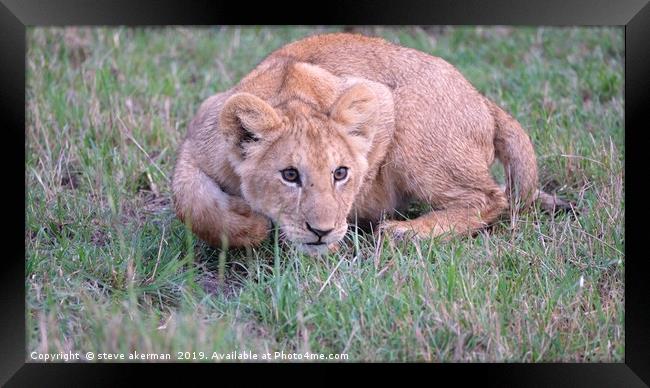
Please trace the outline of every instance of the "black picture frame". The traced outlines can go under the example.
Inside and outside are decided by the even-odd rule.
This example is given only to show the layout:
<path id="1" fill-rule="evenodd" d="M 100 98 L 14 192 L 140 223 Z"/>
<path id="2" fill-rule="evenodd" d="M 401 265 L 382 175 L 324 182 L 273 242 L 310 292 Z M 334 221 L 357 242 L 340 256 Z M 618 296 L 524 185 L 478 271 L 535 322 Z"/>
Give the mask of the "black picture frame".
<path id="1" fill-rule="evenodd" d="M 468 25 L 625 26 L 625 36 L 625 200 L 628 211 L 625 215 L 625 362 L 606 364 L 443 364 L 387 365 L 337 364 L 315 365 L 257 364 L 258 373 L 244 373 L 251 365 L 218 365 L 199 368 L 220 383 L 226 378 L 240 378 L 242 383 L 268 382 L 275 377 L 284 382 L 308 384 L 316 377 L 320 383 L 342 379 L 342 371 L 359 368 L 366 384 L 392 377 L 402 381 L 416 372 L 423 372 L 428 381 L 442 381 L 444 375 L 456 384 L 473 380 L 487 385 L 560 386 L 647 386 L 650 382 L 650 334 L 648 273 L 642 245 L 644 213 L 641 175 L 644 163 L 641 157 L 646 145 L 642 140 L 650 93 L 650 7 L 647 0 L 549 0 L 537 2 L 499 0 L 399 1 L 332 1 L 320 3 L 256 3 L 204 1 L 181 1 L 0 0 L 0 115 L 4 143 L 9 146 L 0 151 L 5 174 L 3 211 L 5 230 L 2 235 L 7 247 L 0 274 L 0 382 L 9 386 L 93 385 L 113 385 L 132 382 L 132 372 L 147 373 L 147 378 L 186 382 L 189 374 L 175 372 L 190 365 L 112 364 L 41 364 L 25 362 L 25 314 L 24 247 L 19 244 L 24 240 L 25 212 L 20 206 L 20 191 L 16 189 L 25 178 L 19 167 L 25 163 L 24 133 L 25 123 L 25 74 L 26 28 L 31 26 L 110 25 L 312 24 L 407 25 L 419 24 Z M 297 369 L 306 370 L 311 377 L 304 381 L 293 374 Z"/>

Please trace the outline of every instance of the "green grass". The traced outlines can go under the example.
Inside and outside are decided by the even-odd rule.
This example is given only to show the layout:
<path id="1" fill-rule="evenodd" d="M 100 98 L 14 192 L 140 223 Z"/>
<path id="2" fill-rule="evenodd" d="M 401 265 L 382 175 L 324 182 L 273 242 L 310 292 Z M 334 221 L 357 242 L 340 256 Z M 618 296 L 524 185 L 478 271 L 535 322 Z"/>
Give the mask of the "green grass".
<path id="1" fill-rule="evenodd" d="M 220 252 L 196 240 L 174 216 L 170 208 L 170 181 L 177 146 L 201 100 L 236 83 L 272 50 L 317 30 L 309 28 L 77 29 L 29 29 L 27 62 L 26 195 L 26 310 L 27 352 L 149 352 L 162 353 L 251 351 L 255 353 L 346 353 L 351 361 L 624 361 L 623 31 L 619 28 L 367 28 L 363 30 L 442 57 L 455 65 L 482 92 L 502 105 L 527 128 L 535 145 L 543 187 L 576 202 L 582 211 L 579 217 L 561 216 L 552 218 L 536 210 L 503 220 L 477 237 L 395 244 L 351 229 L 349 247 L 321 258 L 306 257 L 269 239 L 261 248 Z"/>

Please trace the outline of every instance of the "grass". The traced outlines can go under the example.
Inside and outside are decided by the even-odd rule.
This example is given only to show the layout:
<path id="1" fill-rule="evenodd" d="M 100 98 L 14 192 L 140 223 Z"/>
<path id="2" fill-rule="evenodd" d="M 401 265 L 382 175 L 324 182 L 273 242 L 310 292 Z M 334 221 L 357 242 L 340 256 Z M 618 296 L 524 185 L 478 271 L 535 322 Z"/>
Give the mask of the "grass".
<path id="1" fill-rule="evenodd" d="M 227 28 L 72 29 L 34 28 L 28 30 L 27 80 L 25 268 L 27 351 L 47 352 L 168 353 L 175 359 L 178 352 L 227 352 L 346 353 L 349 361 L 619 361 L 624 360 L 624 231 L 623 32 L 621 28 L 413 28 L 366 28 L 362 31 L 448 59 L 481 91 L 505 107 L 527 128 L 536 148 L 543 187 L 576 202 L 582 211 L 579 217 L 563 216 L 552 218 L 535 210 L 505 219 L 473 238 L 394 244 L 351 229 L 349 248 L 321 258 L 306 257 L 270 239 L 258 249 L 222 251 L 211 249 L 188 233 L 170 210 L 170 180 L 177 146 L 201 100 L 236 83 L 272 50 L 303 36 L 336 28 Z"/>

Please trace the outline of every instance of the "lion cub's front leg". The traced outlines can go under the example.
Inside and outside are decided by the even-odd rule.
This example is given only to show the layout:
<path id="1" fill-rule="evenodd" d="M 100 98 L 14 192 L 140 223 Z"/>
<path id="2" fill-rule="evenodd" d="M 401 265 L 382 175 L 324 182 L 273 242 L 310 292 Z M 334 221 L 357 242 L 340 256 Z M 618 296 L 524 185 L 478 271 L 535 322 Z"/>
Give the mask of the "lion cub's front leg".
<path id="1" fill-rule="evenodd" d="M 218 185 L 195 164 L 187 147 L 183 147 L 179 155 L 172 184 L 175 208 L 178 216 L 181 220 L 189 224 L 194 233 L 213 247 L 221 247 L 226 243 L 231 247 L 250 246 L 257 245 L 267 238 L 270 224 L 267 218 L 258 213 L 252 211 L 250 207 L 242 198 L 230 195 L 222 191 Z"/>

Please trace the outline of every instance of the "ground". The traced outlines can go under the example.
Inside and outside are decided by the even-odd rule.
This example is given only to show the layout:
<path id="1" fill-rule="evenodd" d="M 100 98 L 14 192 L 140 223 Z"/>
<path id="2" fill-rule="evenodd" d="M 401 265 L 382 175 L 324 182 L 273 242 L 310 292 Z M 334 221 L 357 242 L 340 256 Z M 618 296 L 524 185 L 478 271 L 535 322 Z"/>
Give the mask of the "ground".
<path id="1" fill-rule="evenodd" d="M 32 28 L 28 30 L 27 79 L 25 272 L 27 352 L 171 353 L 182 352 L 266 352 L 344 354 L 352 361 L 624 361 L 624 170 L 623 29 L 619 28 L 403 27 L 356 29 L 442 57 L 456 66 L 481 91 L 509 111 L 528 131 L 536 148 L 543 187 L 577 203 L 581 214 L 552 217 L 537 210 L 509 215 L 475 237 L 397 244 L 351 228 L 347 248 L 321 258 L 306 257 L 272 238 L 260 248 L 224 251 L 211 249 L 188 233 L 170 209 L 170 182 L 178 145 L 201 100 L 234 84 L 274 49 L 303 36 L 340 28 L 230 28 Z M 422 209 L 414 204 L 413 215 Z"/>

